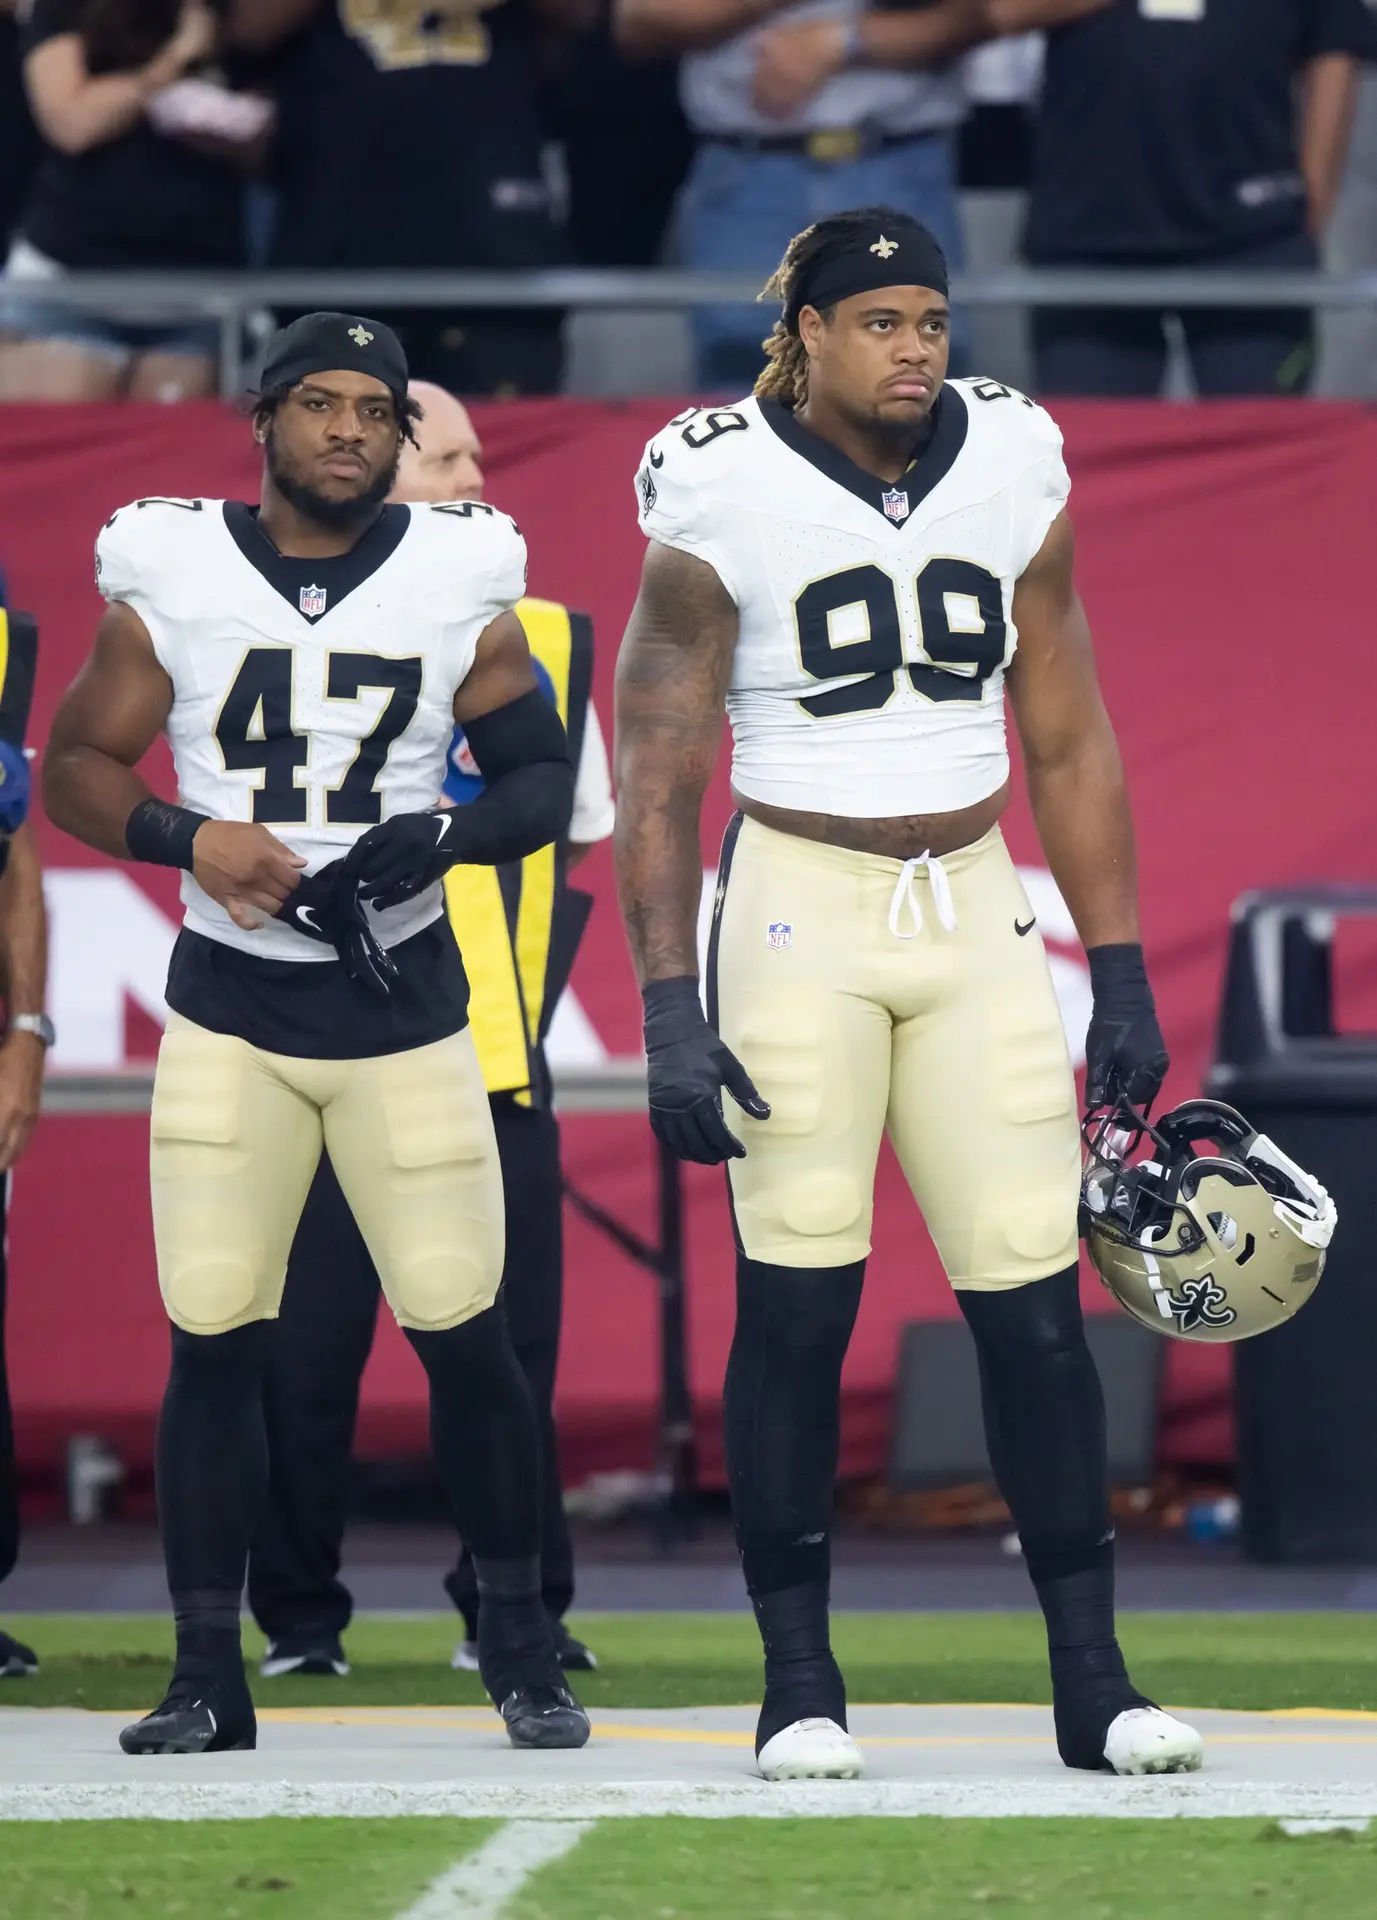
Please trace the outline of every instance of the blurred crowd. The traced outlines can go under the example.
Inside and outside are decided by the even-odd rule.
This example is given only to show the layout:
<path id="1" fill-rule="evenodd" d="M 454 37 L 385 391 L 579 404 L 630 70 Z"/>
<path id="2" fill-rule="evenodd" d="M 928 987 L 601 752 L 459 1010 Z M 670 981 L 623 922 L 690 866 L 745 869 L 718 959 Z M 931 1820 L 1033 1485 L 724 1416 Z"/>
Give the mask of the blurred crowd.
<path id="1" fill-rule="evenodd" d="M 0 233 L 8 253 L 0 294 L 0 399 L 182 398 L 215 391 L 217 328 L 182 308 L 132 296 L 112 312 L 80 311 L 54 297 L 63 275 L 84 269 L 385 269 L 684 265 L 768 276 L 793 232 L 847 205 L 894 203 L 926 220 L 956 265 L 971 253 L 962 210 L 981 191 L 1022 194 L 1012 248 L 1033 264 L 1293 269 L 1316 265 L 1344 172 L 1361 69 L 1377 58 L 1375 0 L 741 0 L 0 0 Z M 1303 393 L 1313 374 L 1312 315 L 1299 307 L 1211 309 L 1041 309 L 1033 319 L 1033 377 L 1042 393 L 1157 393 L 1175 336 L 1200 393 Z M 564 378 L 565 316 L 550 310 L 388 309 L 371 302 L 402 333 L 415 375 L 475 396 L 558 391 Z M 713 390 L 748 386 L 759 364 L 760 313 L 726 305 L 693 316 L 696 384 Z"/>

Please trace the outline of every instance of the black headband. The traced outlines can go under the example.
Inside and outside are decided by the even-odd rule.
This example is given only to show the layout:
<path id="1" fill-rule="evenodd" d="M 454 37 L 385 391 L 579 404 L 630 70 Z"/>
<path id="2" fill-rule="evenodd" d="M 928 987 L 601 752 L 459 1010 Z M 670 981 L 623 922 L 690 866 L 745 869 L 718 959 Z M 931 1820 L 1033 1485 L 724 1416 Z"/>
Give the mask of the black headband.
<path id="1" fill-rule="evenodd" d="M 378 378 L 396 397 L 407 394 L 408 367 L 405 353 L 393 329 L 378 321 L 343 313 L 319 312 L 305 315 L 278 331 L 268 344 L 260 382 L 264 390 L 293 386 L 312 375 L 333 370 L 349 370 Z"/>
<path id="2" fill-rule="evenodd" d="M 923 286 L 946 296 L 948 292 L 947 262 L 931 232 L 919 223 L 905 219 L 862 231 L 826 251 L 802 273 L 785 306 L 784 323 L 789 332 L 797 334 L 799 314 L 806 304 L 820 310 L 855 295 L 893 286 Z"/>

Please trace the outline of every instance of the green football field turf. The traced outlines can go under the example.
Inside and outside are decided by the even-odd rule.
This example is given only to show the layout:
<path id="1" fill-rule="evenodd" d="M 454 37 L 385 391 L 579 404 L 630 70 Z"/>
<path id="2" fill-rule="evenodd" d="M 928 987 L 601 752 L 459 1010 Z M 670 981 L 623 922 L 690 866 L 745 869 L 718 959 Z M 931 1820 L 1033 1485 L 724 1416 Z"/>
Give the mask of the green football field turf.
<path id="1" fill-rule="evenodd" d="M 931 1820 L 709 1821 L 609 1820 L 588 1833 L 567 1857 L 538 1871 L 502 1910 L 504 1920 L 943 1920 L 1003 1914 L 1037 1920 L 1366 1920 L 1377 1908 L 1377 1832 L 1289 1837 L 1258 1821 L 939 1821 Z M 17 1824 L 0 1829 L 0 1920 L 334 1920 L 396 1920 L 434 1879 L 489 1838 L 493 1823 L 407 1820 L 315 1821 Z"/>
<path id="2" fill-rule="evenodd" d="M 1152 1696 L 1181 1706 L 1251 1709 L 1314 1707 L 1377 1709 L 1377 1613 L 1126 1614 L 1120 1634 L 1137 1684 Z M 853 1702 L 1049 1702 L 1050 1693 L 1041 1621 L 1034 1614 L 851 1614 L 836 1616 L 834 1638 Z M 576 1691 L 590 1708 L 749 1704 L 759 1698 L 760 1653 L 753 1623 L 746 1614 L 608 1614 L 577 1616 L 572 1623 L 600 1655 L 600 1671 L 575 1676 Z M 171 1656 L 171 1624 L 163 1617 L 132 1615 L 2 1617 L 6 1628 L 34 1645 L 43 1665 L 36 1679 L 0 1683 L 0 1705 L 144 1709 L 160 1696 Z M 276 1706 L 481 1704 L 478 1677 L 450 1671 L 455 1616 L 362 1617 L 346 1638 L 353 1671 L 347 1679 L 254 1680 L 259 1703 Z M 245 1648 L 256 1660 L 262 1641 L 250 1631 Z"/>

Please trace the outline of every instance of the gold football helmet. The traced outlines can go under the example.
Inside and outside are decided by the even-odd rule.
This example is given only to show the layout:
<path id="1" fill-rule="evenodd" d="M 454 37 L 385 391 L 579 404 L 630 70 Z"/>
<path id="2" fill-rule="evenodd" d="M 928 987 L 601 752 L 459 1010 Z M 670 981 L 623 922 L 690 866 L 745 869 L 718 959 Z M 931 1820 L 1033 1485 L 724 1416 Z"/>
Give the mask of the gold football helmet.
<path id="1" fill-rule="evenodd" d="M 1129 1314 L 1153 1331 L 1185 1340 L 1232 1343 L 1266 1331 L 1290 1317 L 1307 1301 L 1318 1283 L 1338 1216 L 1326 1190 L 1233 1109 L 1217 1101 L 1199 1099 L 1181 1105 L 1154 1124 L 1130 1107 L 1093 1115 L 1086 1125 L 1087 1161 L 1081 1195 L 1081 1233 L 1105 1285 Z M 1128 1157 L 1145 1137 L 1152 1157 L 1130 1164 Z M 1209 1143 L 1214 1153 L 1197 1152 L 1199 1143 Z"/>

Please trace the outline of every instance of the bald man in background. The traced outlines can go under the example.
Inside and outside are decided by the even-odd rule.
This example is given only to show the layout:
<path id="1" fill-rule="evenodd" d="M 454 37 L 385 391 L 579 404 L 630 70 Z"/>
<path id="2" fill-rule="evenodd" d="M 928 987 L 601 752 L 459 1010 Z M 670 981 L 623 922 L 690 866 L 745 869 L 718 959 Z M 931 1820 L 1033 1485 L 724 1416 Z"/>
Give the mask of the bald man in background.
<path id="1" fill-rule="evenodd" d="M 562 1174 L 544 1040 L 592 902 L 566 885 L 568 871 L 612 831 L 614 810 L 605 745 L 590 698 L 592 623 L 552 603 L 526 600 L 518 606 L 542 686 L 564 715 L 578 769 L 569 843 L 503 869 L 458 868 L 446 887 L 451 920 L 470 976 L 470 1021 L 491 1103 L 507 1201 L 503 1298 L 515 1347 L 535 1401 L 543 1448 L 542 1587 L 563 1666 L 587 1671 L 597 1660 L 562 1623 L 574 1588 L 572 1545 L 564 1512 L 552 1407 L 562 1311 Z M 360 1384 L 374 1336 L 379 1290 L 377 1275 L 327 1158 L 323 1156 L 294 1244 L 269 1372 L 266 1407 L 271 1467 L 269 1499 L 251 1552 L 247 1587 L 253 1612 L 269 1643 L 262 1674 L 344 1675 L 349 1671 L 341 1640 L 352 1616 L 352 1597 L 338 1576 Z M 393 500 L 418 503 L 481 502 L 484 486 L 481 444 L 465 406 L 438 386 L 414 381 L 409 390 L 424 410 L 415 447 L 404 444 Z M 465 1624 L 452 1664 L 476 1672 L 478 1591 L 466 1548 L 443 1584 Z M 458 729 L 450 751 L 444 798 L 460 806 L 475 798 L 482 785 Z"/>

